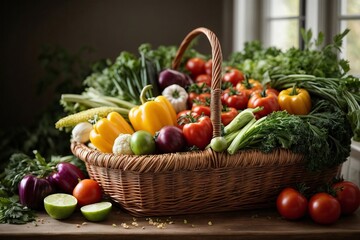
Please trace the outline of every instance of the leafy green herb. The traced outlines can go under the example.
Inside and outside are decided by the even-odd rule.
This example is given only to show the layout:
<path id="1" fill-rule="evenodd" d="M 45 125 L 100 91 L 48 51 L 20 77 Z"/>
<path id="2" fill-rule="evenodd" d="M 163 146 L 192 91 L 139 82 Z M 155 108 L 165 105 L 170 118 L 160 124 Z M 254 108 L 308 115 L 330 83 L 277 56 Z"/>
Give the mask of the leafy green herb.
<path id="1" fill-rule="evenodd" d="M 285 111 L 274 112 L 267 116 L 258 120 L 246 129 L 246 131 L 240 132 L 241 136 L 235 146 L 231 146 L 237 149 L 258 149 L 264 152 L 270 152 L 278 148 L 284 148 L 296 153 L 300 153 L 305 156 L 306 164 L 309 170 L 315 171 L 338 165 L 346 160 L 350 152 L 350 143 L 352 135 L 352 131 L 346 116 L 338 107 L 327 101 L 321 100 L 314 106 L 314 110 L 308 115 L 304 115 L 298 116 L 289 114 Z"/>
<path id="2" fill-rule="evenodd" d="M 34 212 L 30 209 L 24 206 L 19 203 L 19 199 L 17 195 L 15 195 L 11 197 L 0 197 L 0 223 L 19 224 L 24 224 L 31 221 L 34 221 L 36 216 Z"/>
<path id="3" fill-rule="evenodd" d="M 350 154 L 351 139 L 353 135 L 351 127 L 346 115 L 340 108 L 325 100 L 318 100 L 311 113 L 307 115 L 301 115 L 300 118 L 308 124 L 314 136 L 308 140 L 313 140 L 308 143 L 309 147 L 313 148 L 307 158 L 309 170 L 320 170 L 326 167 L 331 167 L 336 166 L 344 162 Z"/>
<path id="4" fill-rule="evenodd" d="M 278 111 L 272 113 L 269 115 L 258 120 L 253 124 L 247 130 L 242 133 L 241 141 L 238 142 L 236 148 L 237 150 L 244 149 L 255 148 L 260 150 L 264 152 L 269 152 L 277 148 L 282 148 L 291 149 L 294 145 L 305 146 L 307 145 L 306 141 L 308 136 L 304 136 L 304 134 L 310 133 L 307 127 L 300 118 L 294 115 L 291 115 L 284 111 Z M 300 149 L 295 152 L 303 152 L 304 149 Z"/>
<path id="5" fill-rule="evenodd" d="M 235 66 L 244 71 L 249 77 L 262 80 L 266 74 L 271 78 L 275 75 L 307 74 L 319 77 L 332 77 L 336 78 L 344 76 L 350 69 L 348 61 L 338 58 L 337 54 L 340 50 L 342 43 L 344 37 L 348 34 L 349 30 L 347 29 L 343 32 L 334 36 L 332 43 L 321 48 L 324 38 L 323 34 L 320 32 L 316 39 L 312 40 L 312 31 L 302 29 L 302 36 L 305 43 L 305 47 L 303 50 L 295 47 L 282 51 L 273 47 L 265 48 L 257 41 L 246 43 L 244 51 L 240 52 L 235 52 L 231 55 L 227 64 Z"/>

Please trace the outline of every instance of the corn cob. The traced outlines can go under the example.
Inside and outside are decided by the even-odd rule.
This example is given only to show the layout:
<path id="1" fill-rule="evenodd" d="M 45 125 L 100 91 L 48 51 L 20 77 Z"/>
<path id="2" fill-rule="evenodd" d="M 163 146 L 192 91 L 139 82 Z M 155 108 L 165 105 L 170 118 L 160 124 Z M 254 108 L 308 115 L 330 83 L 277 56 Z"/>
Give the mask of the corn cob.
<path id="1" fill-rule="evenodd" d="M 75 126 L 79 123 L 82 122 L 86 122 L 92 119 L 96 116 L 100 118 L 106 117 L 110 112 L 116 112 L 120 113 L 126 120 L 128 117 L 129 109 L 127 109 L 116 107 L 112 107 L 105 106 L 101 107 L 92 108 L 73 114 L 67 116 L 63 118 L 62 118 L 55 123 L 55 128 L 57 129 L 61 129 Z"/>

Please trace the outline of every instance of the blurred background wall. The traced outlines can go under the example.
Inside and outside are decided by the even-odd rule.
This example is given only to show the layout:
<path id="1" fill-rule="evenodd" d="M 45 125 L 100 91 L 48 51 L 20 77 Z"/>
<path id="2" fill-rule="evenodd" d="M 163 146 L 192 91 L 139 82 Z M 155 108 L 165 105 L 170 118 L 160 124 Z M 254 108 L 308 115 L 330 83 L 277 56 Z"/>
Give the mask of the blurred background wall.
<path id="1" fill-rule="evenodd" d="M 221 43 L 224 56 L 231 52 L 232 40 L 232 0 L 148 0 L 133 0 L 129 1 L 121 0 L 77 0 L 47 1 L 43 0 L 15 1 L 6 0 L 1 2 L 0 13 L 0 45 L 1 49 L 0 68 L 0 88 L 1 124 L 2 128 L 13 127 L 23 124 L 31 124 L 36 116 L 42 113 L 54 95 L 51 86 L 43 93 L 39 95 L 37 91 L 38 80 L 43 76 L 44 72 L 39 63 L 38 58 L 43 45 L 60 46 L 73 54 L 86 45 L 94 50 L 85 56 L 90 60 L 95 60 L 106 58 L 113 60 L 124 50 L 136 53 L 140 43 L 150 43 L 154 48 L 160 45 L 178 45 L 188 32 L 197 27 L 206 27 L 215 32 Z M 199 50 L 209 53 L 210 48 L 207 43 L 199 42 Z"/>

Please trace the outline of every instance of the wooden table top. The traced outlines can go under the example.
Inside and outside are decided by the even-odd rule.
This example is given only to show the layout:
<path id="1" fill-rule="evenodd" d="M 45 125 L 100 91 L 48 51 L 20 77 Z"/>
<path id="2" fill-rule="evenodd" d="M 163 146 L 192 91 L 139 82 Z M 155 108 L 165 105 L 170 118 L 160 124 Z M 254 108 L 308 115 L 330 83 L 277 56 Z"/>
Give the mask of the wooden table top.
<path id="1" fill-rule="evenodd" d="M 343 216 L 334 224 L 329 226 L 325 226 L 314 223 L 311 219 L 307 218 L 297 221 L 287 221 L 279 217 L 278 213 L 274 209 L 246 211 L 202 214 L 170 216 L 168 217 L 153 217 L 149 218 L 141 217 L 136 218 L 119 210 L 119 208 L 113 207 L 111 214 L 105 221 L 97 223 L 87 222 L 78 210 L 70 218 L 61 221 L 52 219 L 44 212 L 39 212 L 37 221 L 23 225 L 0 224 L 0 239 L 45 239 L 56 240 L 85 239 L 87 240 L 98 239 L 104 240 L 109 239 L 155 239 L 159 240 L 164 239 L 199 239 L 203 238 L 208 239 L 360 239 L 360 209 L 354 214 L 350 216 Z"/>

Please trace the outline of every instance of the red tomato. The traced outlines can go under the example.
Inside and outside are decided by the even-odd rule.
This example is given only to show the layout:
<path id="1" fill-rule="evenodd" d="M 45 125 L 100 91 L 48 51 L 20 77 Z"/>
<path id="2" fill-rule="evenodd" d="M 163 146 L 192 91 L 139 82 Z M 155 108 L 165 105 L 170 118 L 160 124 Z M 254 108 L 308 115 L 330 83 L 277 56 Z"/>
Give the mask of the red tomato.
<path id="1" fill-rule="evenodd" d="M 183 128 L 183 132 L 189 146 L 195 146 L 200 149 L 203 150 L 210 142 L 212 138 L 213 134 L 213 128 L 211 120 L 208 116 L 203 116 L 197 119 L 196 118 L 196 122 L 192 122 L 185 124 Z"/>
<path id="2" fill-rule="evenodd" d="M 204 83 L 208 86 L 211 87 L 211 76 L 206 74 L 201 74 L 197 76 L 195 82 L 199 84 L 200 83 Z"/>
<path id="3" fill-rule="evenodd" d="M 239 70 L 235 68 L 231 68 L 224 74 L 223 79 L 224 82 L 229 82 L 235 87 L 237 84 L 242 82 L 245 78 L 242 72 Z"/>
<path id="4" fill-rule="evenodd" d="M 272 92 L 270 91 L 257 91 L 253 92 L 248 102 L 248 108 L 255 108 L 261 106 L 263 107 L 263 110 L 259 111 L 260 112 L 255 113 L 256 118 L 258 119 L 269 114 L 274 111 L 279 111 L 280 109 L 277 96 Z"/>
<path id="5" fill-rule="evenodd" d="M 186 110 L 179 112 L 177 115 L 177 127 L 180 127 L 178 128 L 183 129 L 183 126 L 188 123 L 192 121 L 192 119 L 196 119 L 200 117 L 198 114 L 190 110 Z"/>
<path id="6" fill-rule="evenodd" d="M 357 210 L 360 204 L 360 192 L 359 187 L 355 184 L 349 181 L 343 181 L 333 184 L 332 187 L 336 193 L 336 197 L 339 202 L 341 206 L 341 210 L 342 214 L 351 214 Z"/>
<path id="7" fill-rule="evenodd" d="M 222 104 L 227 106 L 230 107 L 236 108 L 237 110 L 241 110 L 246 108 L 248 103 L 248 97 L 244 91 L 237 91 L 236 89 L 232 88 L 228 89 L 227 89 L 222 93 L 221 100 Z"/>
<path id="8" fill-rule="evenodd" d="M 211 94 L 208 92 L 204 93 L 202 93 L 198 95 L 196 99 L 202 101 L 210 101 L 211 97 Z"/>
<path id="9" fill-rule="evenodd" d="M 253 92 L 258 90 L 262 90 L 263 88 L 262 84 L 258 81 L 253 79 L 245 79 L 243 82 L 239 83 L 236 85 L 236 89 L 239 91 L 245 91 L 248 96 L 249 98 Z"/>
<path id="10" fill-rule="evenodd" d="M 210 76 L 212 76 L 212 59 L 209 59 L 205 64 L 205 73 Z"/>
<path id="11" fill-rule="evenodd" d="M 73 195 L 78 201 L 78 205 L 81 206 L 99 202 L 102 198 L 102 190 L 98 183 L 94 180 L 90 179 L 83 179 L 76 185 L 73 191 Z"/>
<path id="12" fill-rule="evenodd" d="M 276 203 L 277 209 L 280 215 L 286 219 L 292 220 L 296 220 L 301 218 L 306 215 L 308 202 L 307 200 L 301 193 L 293 188 L 288 187 L 288 188 L 283 189 L 279 195 L 278 195 Z"/>
<path id="13" fill-rule="evenodd" d="M 277 96 L 279 95 L 279 91 L 273 88 L 266 88 L 266 92 L 268 93 L 272 93 Z"/>
<path id="14" fill-rule="evenodd" d="M 221 113 L 221 121 L 224 126 L 228 125 L 237 115 L 238 113 L 237 109 L 232 107 L 225 107 Z"/>
<path id="15" fill-rule="evenodd" d="M 210 99 L 210 87 L 205 84 L 206 83 L 201 83 L 200 85 L 196 84 L 191 84 L 188 89 L 188 105 L 190 109 L 192 105 L 194 99 L 203 99 L 207 97 Z"/>
<path id="16" fill-rule="evenodd" d="M 314 195 L 310 198 L 308 208 L 310 217 L 317 223 L 322 224 L 330 224 L 335 223 L 340 216 L 341 214 L 341 207 L 339 201 L 334 197 L 327 193 L 323 192 Z"/>
<path id="17" fill-rule="evenodd" d="M 205 105 L 206 106 L 210 106 L 211 96 L 211 94 L 209 93 L 202 93 L 200 94 L 199 94 L 189 102 L 188 103 L 190 104 L 188 104 L 191 108 L 195 105 L 196 106 L 202 105 L 201 106 Z"/>
<path id="18" fill-rule="evenodd" d="M 197 57 L 193 57 L 195 58 L 190 58 L 186 63 L 185 67 L 190 73 L 194 80 L 198 75 L 206 73 L 205 72 L 205 60 L 202 59 Z"/>
<path id="19" fill-rule="evenodd" d="M 199 115 L 203 115 L 210 116 L 211 111 L 209 106 L 201 105 L 193 105 L 191 111 Z"/>

